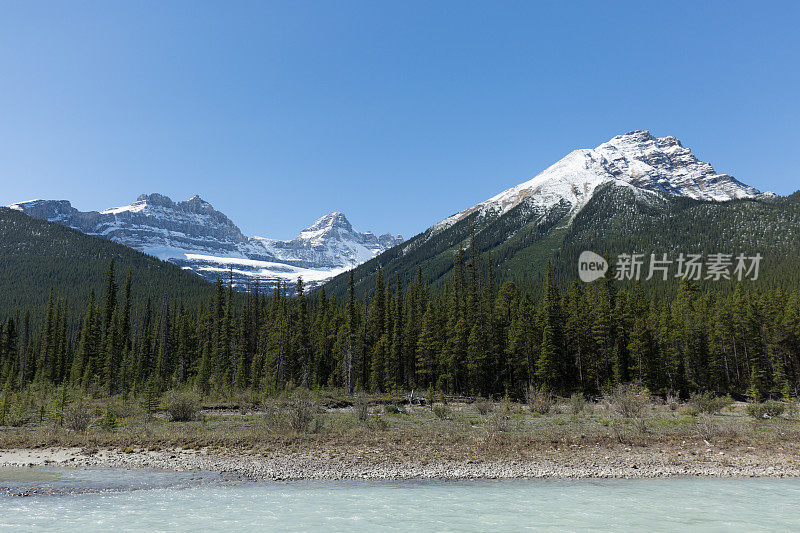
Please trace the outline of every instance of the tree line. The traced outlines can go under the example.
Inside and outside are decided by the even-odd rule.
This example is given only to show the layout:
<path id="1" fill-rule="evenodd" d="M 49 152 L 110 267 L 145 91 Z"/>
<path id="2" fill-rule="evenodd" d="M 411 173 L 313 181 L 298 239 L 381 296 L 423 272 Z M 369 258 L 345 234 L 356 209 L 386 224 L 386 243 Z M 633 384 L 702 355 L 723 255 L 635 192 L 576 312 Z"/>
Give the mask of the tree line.
<path id="1" fill-rule="evenodd" d="M 548 265 L 540 292 L 524 293 L 511 280 L 497 287 L 490 259 L 471 249 L 458 251 L 446 286 L 434 293 L 424 281 L 420 271 L 412 280 L 385 280 L 380 270 L 370 296 L 357 299 L 351 272 L 347 297 L 339 299 L 327 296 L 324 287 L 308 294 L 300 278 L 291 297 L 284 283 L 265 295 L 256 283 L 242 301 L 229 283 L 218 280 L 209 300 L 195 307 L 167 301 L 136 303 L 131 299 L 132 275 L 118 279 L 112 259 L 101 295 L 91 292 L 80 319 L 74 322 L 67 301 L 51 291 L 41 324 L 33 325 L 30 311 L 12 313 L 0 325 L 0 383 L 6 391 L 38 382 L 70 385 L 96 395 L 114 395 L 192 386 L 207 395 L 248 389 L 271 394 L 290 386 L 388 392 L 433 389 L 452 394 L 523 397 L 532 387 L 562 394 L 577 392 L 593 394 L 620 383 L 639 381 L 655 394 L 681 394 L 704 390 L 762 399 L 769 396 L 795 396 L 800 368 L 800 292 L 780 289 L 716 291 L 684 281 L 667 297 L 645 292 L 641 285 L 619 285 L 611 279 L 560 287 Z"/>

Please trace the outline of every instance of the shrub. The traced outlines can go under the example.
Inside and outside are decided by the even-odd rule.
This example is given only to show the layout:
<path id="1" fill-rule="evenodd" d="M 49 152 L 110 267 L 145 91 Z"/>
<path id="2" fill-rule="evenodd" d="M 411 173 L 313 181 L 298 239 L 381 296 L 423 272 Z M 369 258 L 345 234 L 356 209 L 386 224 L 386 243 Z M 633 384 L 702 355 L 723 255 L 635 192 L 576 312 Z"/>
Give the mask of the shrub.
<path id="1" fill-rule="evenodd" d="M 679 407 L 680 401 L 679 397 L 674 394 L 670 393 L 666 395 L 665 402 L 668 408 L 672 411 L 676 411 Z"/>
<path id="2" fill-rule="evenodd" d="M 31 416 L 22 399 L 19 395 L 11 393 L 8 385 L 0 396 L 0 426 L 7 425 L 14 427 L 20 427 L 29 421 Z"/>
<path id="3" fill-rule="evenodd" d="M 532 412 L 544 415 L 550 412 L 553 408 L 555 404 L 554 397 L 543 387 L 536 389 L 532 387 L 528 389 L 527 398 L 527 402 L 531 411 Z"/>
<path id="4" fill-rule="evenodd" d="M 357 420 L 361 422 L 366 422 L 368 418 L 369 414 L 369 405 L 366 396 L 362 393 L 357 393 L 354 397 L 353 401 L 353 405 Z"/>
<path id="5" fill-rule="evenodd" d="M 741 435 L 741 429 L 739 425 L 728 423 L 724 424 L 717 421 L 713 416 L 706 414 L 701 414 L 696 419 L 694 423 L 695 430 L 700 438 L 709 441 L 716 438 L 721 438 L 735 439 Z"/>
<path id="6" fill-rule="evenodd" d="M 580 414 L 585 409 L 586 401 L 582 393 L 576 393 L 572 394 L 568 400 L 568 404 L 569 410 L 571 414 L 576 415 Z"/>
<path id="7" fill-rule="evenodd" d="M 432 409 L 434 404 L 436 400 L 436 395 L 432 386 L 429 386 L 429 387 L 426 394 L 426 404 Z"/>
<path id="8" fill-rule="evenodd" d="M 696 406 L 687 406 L 682 412 L 684 415 L 692 417 L 696 417 L 700 415 L 700 413 Z"/>
<path id="9" fill-rule="evenodd" d="M 504 415 L 500 414 L 494 414 L 491 419 L 491 429 L 494 433 L 505 432 L 508 430 L 508 417 Z"/>
<path id="10" fill-rule="evenodd" d="M 107 404 L 106 407 L 105 412 L 100 422 L 101 426 L 109 431 L 113 431 L 118 425 L 118 421 L 115 413 L 111 406 Z"/>
<path id="11" fill-rule="evenodd" d="M 66 427 L 74 431 L 85 431 L 88 427 L 92 417 L 89 409 L 85 407 L 83 403 L 79 402 L 66 408 L 64 411 L 64 422 Z"/>
<path id="12" fill-rule="evenodd" d="M 262 406 L 263 412 L 263 416 L 261 417 L 261 421 L 266 430 L 271 430 L 279 425 L 281 417 L 280 416 L 280 409 L 276 402 L 270 399 L 267 399 Z"/>
<path id="13" fill-rule="evenodd" d="M 164 408 L 169 415 L 172 421 L 183 422 L 194 420 L 200 407 L 200 401 L 199 397 L 196 393 L 189 391 L 169 391 L 164 398 Z"/>
<path id="14" fill-rule="evenodd" d="M 614 410 L 621 416 L 625 418 L 644 418 L 646 409 L 650 402 L 650 396 L 648 390 L 636 383 L 628 383 L 619 385 L 606 394 L 606 399 Z"/>
<path id="15" fill-rule="evenodd" d="M 384 412 L 387 414 L 401 414 L 405 413 L 405 411 L 402 407 L 395 404 L 388 404 L 384 406 Z"/>
<path id="16" fill-rule="evenodd" d="M 30 413 L 21 402 L 18 402 L 13 405 L 6 417 L 6 422 L 9 426 L 16 427 L 20 427 L 26 424 L 32 417 Z"/>
<path id="17" fill-rule="evenodd" d="M 493 404 L 491 401 L 481 397 L 477 397 L 474 403 L 476 409 L 480 415 L 485 415 L 493 411 Z"/>
<path id="18" fill-rule="evenodd" d="M 9 385 L 7 384 L 0 394 L 0 425 L 5 425 L 7 416 L 10 410 L 13 403 L 11 398 L 11 394 Z"/>
<path id="19" fill-rule="evenodd" d="M 0 426 L 5 425 L 15 427 L 19 427 L 25 424 L 30 420 L 31 416 L 23 401 L 23 399 L 7 390 L 0 395 Z"/>
<path id="20" fill-rule="evenodd" d="M 796 418 L 798 410 L 798 403 L 793 398 L 788 400 L 787 401 L 787 413 L 788 417 L 792 418 Z"/>
<path id="21" fill-rule="evenodd" d="M 747 407 L 747 411 L 750 416 L 756 419 L 768 419 L 777 417 L 783 414 L 786 410 L 786 406 L 780 402 L 770 400 L 762 403 L 750 404 Z"/>
<path id="22" fill-rule="evenodd" d="M 436 404 L 438 405 L 434 405 L 432 409 L 435 416 L 441 420 L 448 418 L 451 412 L 450 408 L 446 405 L 440 404 Z"/>
<path id="23" fill-rule="evenodd" d="M 699 413 L 712 414 L 718 413 L 724 408 L 732 404 L 734 400 L 729 396 L 718 396 L 710 391 L 690 394 L 689 403 L 696 408 Z"/>
<path id="24" fill-rule="evenodd" d="M 312 424 L 317 407 L 316 403 L 308 390 L 300 388 L 296 390 L 292 396 L 288 422 L 291 429 L 297 432 L 304 432 L 308 431 Z"/>
<path id="25" fill-rule="evenodd" d="M 236 402 L 240 415 L 244 416 L 254 409 L 257 403 L 257 399 L 254 398 L 253 395 L 244 392 L 240 392 L 236 398 Z"/>
<path id="26" fill-rule="evenodd" d="M 378 416 L 372 420 L 372 425 L 376 430 L 383 431 L 388 429 L 389 425 L 386 419 L 382 417 Z"/>

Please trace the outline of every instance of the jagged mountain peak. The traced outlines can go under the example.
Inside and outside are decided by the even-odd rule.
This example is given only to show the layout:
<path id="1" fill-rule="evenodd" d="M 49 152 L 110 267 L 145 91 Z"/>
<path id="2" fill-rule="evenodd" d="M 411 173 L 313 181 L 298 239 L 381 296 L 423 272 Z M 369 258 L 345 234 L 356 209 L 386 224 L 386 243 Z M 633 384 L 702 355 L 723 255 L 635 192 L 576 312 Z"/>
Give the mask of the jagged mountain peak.
<path id="1" fill-rule="evenodd" d="M 179 203 L 179 205 L 192 209 L 197 210 L 215 210 L 211 204 L 205 200 L 199 195 L 195 195 L 187 200 Z"/>
<path id="2" fill-rule="evenodd" d="M 646 130 L 635 130 L 615 137 L 593 149 L 577 149 L 529 180 L 503 192 L 492 198 L 456 214 L 436 225 L 434 229 L 447 227 L 473 213 L 501 215 L 523 203 L 530 205 L 532 209 L 547 210 L 559 205 L 569 205 L 573 214 L 589 201 L 598 185 L 609 182 L 636 188 L 643 192 L 660 192 L 702 200 L 725 201 L 740 198 L 753 198 L 761 194 L 758 190 L 739 181 L 727 174 L 718 174 L 709 163 L 701 161 L 674 136 L 656 137 Z"/>
<path id="3" fill-rule="evenodd" d="M 201 209 L 208 211 L 214 210 L 213 206 L 198 195 L 193 196 L 187 200 L 178 202 L 174 202 L 170 197 L 159 193 L 146 193 L 138 196 L 135 202 L 130 205 L 157 206 L 167 208 L 194 211 Z"/>
<path id="4" fill-rule="evenodd" d="M 340 229 L 349 232 L 353 231 L 352 225 L 342 212 L 335 211 L 325 215 L 317 220 L 309 227 L 305 229 L 302 233 L 315 232 L 332 229 Z"/>
<path id="5" fill-rule="evenodd" d="M 607 170 L 615 177 L 640 188 L 703 200 L 727 201 L 732 199 L 754 197 L 761 193 L 756 189 L 744 184 L 728 174 L 718 174 L 709 163 L 701 161 L 674 136 L 656 138 L 649 131 L 639 130 L 615 137 L 592 150 L 607 161 Z"/>
<path id="6" fill-rule="evenodd" d="M 174 207 L 174 203 L 170 197 L 157 193 L 142 194 L 137 198 L 135 203 L 144 203 L 152 205 L 158 205 L 166 207 Z"/>

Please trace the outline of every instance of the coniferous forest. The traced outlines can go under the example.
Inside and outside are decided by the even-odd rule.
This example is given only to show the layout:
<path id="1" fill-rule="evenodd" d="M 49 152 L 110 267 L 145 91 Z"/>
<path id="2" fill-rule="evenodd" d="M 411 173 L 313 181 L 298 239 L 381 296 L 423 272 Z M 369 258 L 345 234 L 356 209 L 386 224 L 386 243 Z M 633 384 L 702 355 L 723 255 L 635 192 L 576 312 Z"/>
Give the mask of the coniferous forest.
<path id="1" fill-rule="evenodd" d="M 681 394 L 706 391 L 756 399 L 795 395 L 800 371 L 800 292 L 777 289 L 749 289 L 743 282 L 733 290 L 717 291 L 683 281 L 666 297 L 635 284 L 621 285 L 612 280 L 560 286 L 548 265 L 540 291 L 528 295 L 511 282 L 495 283 L 490 259 L 469 248 L 458 253 L 444 289 L 433 292 L 420 274 L 409 280 L 384 278 L 379 271 L 374 289 L 366 298 L 356 298 L 352 278 L 346 298 L 327 297 L 324 287 L 308 294 L 298 279 L 295 296 L 288 296 L 285 286 L 266 295 L 256 286 L 243 298 L 221 279 L 207 301 L 194 307 L 173 300 L 137 302 L 131 295 L 138 280 L 109 264 L 104 289 L 80 304 L 80 312 L 72 312 L 59 294 L 52 291 L 45 309 L 6 311 L 0 334 L 0 383 L 5 391 L 18 390 L 32 383 L 64 384 L 94 395 L 136 394 L 144 390 L 192 387 L 206 395 L 252 390 L 271 395 L 291 386 L 386 392 L 435 389 L 445 394 L 522 397 L 532 388 L 567 395 L 576 391 L 591 395 L 621 383 L 638 381 L 655 394 Z M 45 317 L 33 322 L 32 314 Z"/>

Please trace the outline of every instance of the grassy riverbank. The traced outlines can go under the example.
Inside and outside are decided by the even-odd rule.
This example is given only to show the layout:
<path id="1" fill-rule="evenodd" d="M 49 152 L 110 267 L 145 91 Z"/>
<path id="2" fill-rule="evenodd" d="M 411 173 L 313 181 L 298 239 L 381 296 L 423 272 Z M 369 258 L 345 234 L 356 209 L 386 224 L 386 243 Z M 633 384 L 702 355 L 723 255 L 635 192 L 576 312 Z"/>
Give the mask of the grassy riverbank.
<path id="1" fill-rule="evenodd" d="M 260 402 L 206 403 L 187 421 L 174 421 L 170 409 L 147 412 L 140 404 L 114 399 L 84 401 L 80 406 L 87 427 L 75 429 L 74 411 L 65 410 L 64 419 L 29 420 L 19 427 L 0 427 L 0 450 L 37 450 L 54 463 L 95 464 L 110 466 L 152 466 L 183 469 L 237 470 L 237 462 L 220 459 L 237 457 L 252 467 L 244 475 L 259 477 L 320 477 L 358 477 L 366 469 L 379 477 L 428 477 L 425 472 L 441 477 L 458 466 L 466 477 L 492 477 L 507 468 L 509 477 L 535 477 L 549 471 L 555 476 L 680 474 L 723 475 L 798 475 L 794 460 L 800 451 L 800 422 L 791 409 L 771 418 L 755 418 L 748 404 L 723 401 L 709 405 L 698 399 L 690 403 L 656 401 L 634 389 L 596 401 L 542 398 L 526 403 L 465 399 L 431 398 L 427 405 L 409 404 L 407 397 L 389 395 L 348 397 L 332 393 L 314 394 L 303 391 Z M 5 454 L 2 464 L 26 464 L 26 456 Z M 47 450 L 73 450 L 66 455 L 42 452 Z M 282 475 L 272 467 L 282 463 Z"/>

